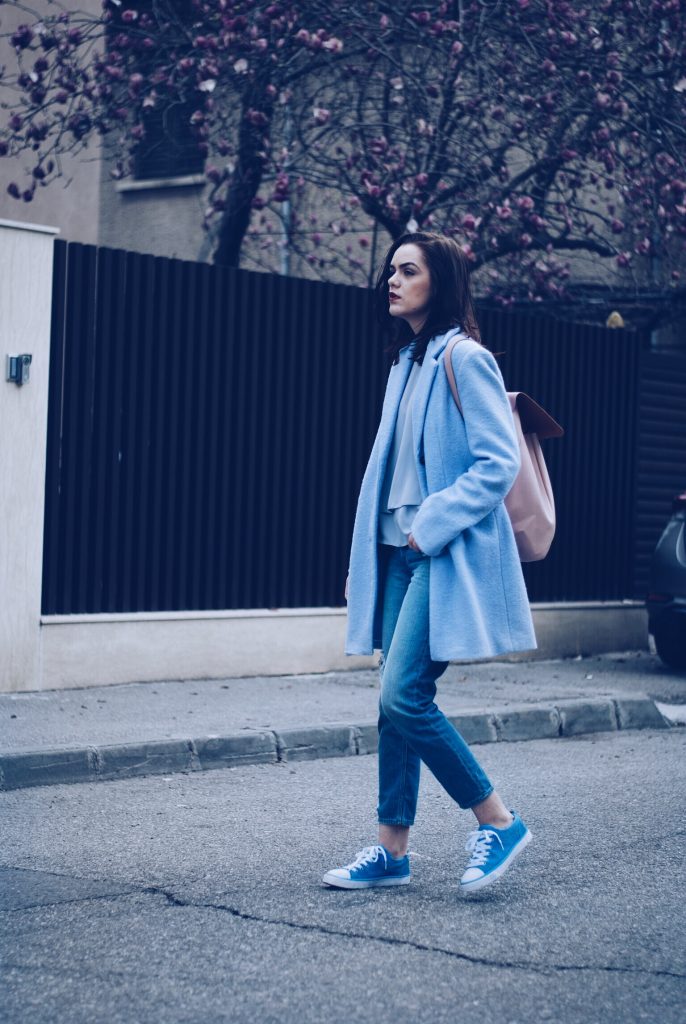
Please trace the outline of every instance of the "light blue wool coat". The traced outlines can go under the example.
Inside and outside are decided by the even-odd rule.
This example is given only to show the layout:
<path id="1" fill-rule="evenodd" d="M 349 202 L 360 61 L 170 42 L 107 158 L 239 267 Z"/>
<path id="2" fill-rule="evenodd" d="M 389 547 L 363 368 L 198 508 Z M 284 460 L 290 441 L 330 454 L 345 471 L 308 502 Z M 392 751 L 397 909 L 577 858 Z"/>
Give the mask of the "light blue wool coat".
<path id="1" fill-rule="evenodd" d="M 429 341 L 412 400 L 413 449 L 423 498 L 411 531 L 421 551 L 430 556 L 429 641 L 431 659 L 438 661 L 480 658 L 537 647 L 528 597 L 511 524 L 503 502 L 517 474 L 521 460 L 512 413 L 500 370 L 493 355 L 472 338 L 463 338 L 454 348 L 451 356 L 464 415 L 463 420 L 453 398 L 443 364 L 443 352 L 448 341 L 461 328 L 453 328 Z M 370 654 L 381 647 L 382 596 L 378 592 L 377 536 L 380 494 L 393 437 L 398 407 L 412 365 L 410 345 L 400 351 L 398 363 L 390 369 L 379 427 L 361 486 L 354 524 L 349 567 L 346 654 Z"/>

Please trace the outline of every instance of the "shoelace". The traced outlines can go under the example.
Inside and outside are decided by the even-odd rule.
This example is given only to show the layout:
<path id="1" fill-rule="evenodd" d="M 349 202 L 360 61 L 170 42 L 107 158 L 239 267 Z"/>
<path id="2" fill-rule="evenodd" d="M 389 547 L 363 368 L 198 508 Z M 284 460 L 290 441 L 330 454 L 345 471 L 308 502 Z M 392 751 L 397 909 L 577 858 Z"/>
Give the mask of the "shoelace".
<path id="1" fill-rule="evenodd" d="M 490 852 L 490 845 L 493 838 L 497 839 L 503 849 L 504 847 L 501 838 L 495 831 L 487 829 L 478 829 L 469 834 L 465 849 L 472 854 L 468 864 L 468 868 L 475 867 L 479 867 L 484 864 Z"/>
<path id="2" fill-rule="evenodd" d="M 363 848 L 357 855 L 354 861 L 344 867 L 351 871 L 358 868 L 377 861 L 381 854 L 384 859 L 384 863 L 387 864 L 387 859 L 385 849 L 380 845 L 376 845 Z"/>

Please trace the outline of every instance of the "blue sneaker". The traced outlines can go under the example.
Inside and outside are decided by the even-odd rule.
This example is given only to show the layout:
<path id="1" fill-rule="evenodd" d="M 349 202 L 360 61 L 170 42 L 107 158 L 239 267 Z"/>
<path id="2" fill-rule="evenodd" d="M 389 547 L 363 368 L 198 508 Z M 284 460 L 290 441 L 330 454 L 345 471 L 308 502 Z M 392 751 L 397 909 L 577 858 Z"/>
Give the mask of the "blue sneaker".
<path id="1" fill-rule="evenodd" d="M 469 835 L 465 848 L 472 854 L 460 882 L 460 891 L 471 892 L 482 888 L 497 880 L 507 869 L 516 857 L 531 841 L 532 835 L 517 813 L 511 809 L 514 819 L 508 828 L 500 829 L 488 824 L 481 826 Z"/>
<path id="2" fill-rule="evenodd" d="M 330 870 L 323 877 L 323 882 L 329 885 L 344 888 L 365 888 L 377 886 L 395 886 L 410 883 L 410 868 L 408 855 L 395 859 L 382 844 L 363 848 L 357 855 L 354 861 L 343 867 Z"/>

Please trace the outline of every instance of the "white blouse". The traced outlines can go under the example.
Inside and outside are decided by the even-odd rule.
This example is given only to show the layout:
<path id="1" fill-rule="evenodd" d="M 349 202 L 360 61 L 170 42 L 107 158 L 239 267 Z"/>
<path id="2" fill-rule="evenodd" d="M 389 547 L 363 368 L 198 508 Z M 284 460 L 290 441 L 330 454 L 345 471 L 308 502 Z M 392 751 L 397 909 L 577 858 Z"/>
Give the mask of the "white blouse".
<path id="1" fill-rule="evenodd" d="M 413 520 L 423 499 L 416 470 L 413 448 L 411 399 L 421 367 L 418 363 L 414 362 L 407 379 L 397 414 L 393 442 L 385 472 L 380 499 L 378 541 L 398 547 L 407 545 Z"/>

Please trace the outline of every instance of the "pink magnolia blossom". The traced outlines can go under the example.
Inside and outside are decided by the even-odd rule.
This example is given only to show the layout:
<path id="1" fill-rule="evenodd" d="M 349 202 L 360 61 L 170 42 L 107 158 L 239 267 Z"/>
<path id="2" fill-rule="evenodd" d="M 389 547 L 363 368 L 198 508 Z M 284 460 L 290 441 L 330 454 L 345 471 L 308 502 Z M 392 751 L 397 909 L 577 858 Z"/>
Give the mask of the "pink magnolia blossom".
<path id="1" fill-rule="evenodd" d="M 34 32 L 31 26 L 22 23 L 10 37 L 11 44 L 18 50 L 26 49 L 30 46 L 34 38 Z M 17 186 L 17 193 L 19 191 Z"/>
<path id="2" fill-rule="evenodd" d="M 253 126 L 262 127 L 269 123 L 269 119 L 264 112 L 251 108 L 246 111 L 245 117 Z"/>
<path id="3" fill-rule="evenodd" d="M 0 155 L 28 152 L 27 187 L 14 182 L 19 200 L 52 178 L 48 160 L 115 127 L 121 156 L 112 170 L 125 175 L 151 109 L 164 113 L 196 96 L 191 125 L 200 153 L 233 160 L 247 172 L 240 182 L 226 166 L 207 165 L 206 226 L 230 224 L 237 202 L 254 204 L 253 228 L 265 203 L 290 199 L 292 227 L 310 199 L 314 176 L 348 218 L 354 236 L 348 268 L 367 246 L 369 216 L 392 234 L 413 221 L 469 240 L 470 262 L 506 304 L 510 282 L 533 301 L 560 294 L 569 271 L 553 257 L 570 240 L 611 260 L 659 252 L 664 280 L 686 236 L 685 79 L 675 62 L 683 57 L 684 5 L 664 0 L 637 5 L 636 0 L 605 0 L 598 4 L 519 0 L 511 4 L 434 2 L 408 5 L 298 5 L 287 0 L 190 0 L 177 20 L 167 18 L 170 5 L 107 0 L 102 20 L 62 9 L 30 22 L 32 0 L 22 0 L 22 25 L 7 33 L 16 101 L 10 101 L 0 139 Z M 345 254 L 345 237 L 335 246 L 344 221 L 336 221 L 316 266 L 329 268 Z M 259 225 L 259 245 L 273 253 L 281 230 Z M 302 227 L 293 234 L 295 246 L 315 245 Z M 519 190 L 536 187 L 536 201 Z M 109 45 L 98 47 L 106 28 Z M 621 235 L 625 254 L 614 247 Z M 406 43 L 389 50 L 391 39 Z"/>
<path id="4" fill-rule="evenodd" d="M 135 97 L 141 90 L 145 82 L 144 76 L 139 73 L 135 73 L 129 76 L 129 91 L 131 95 Z"/>

